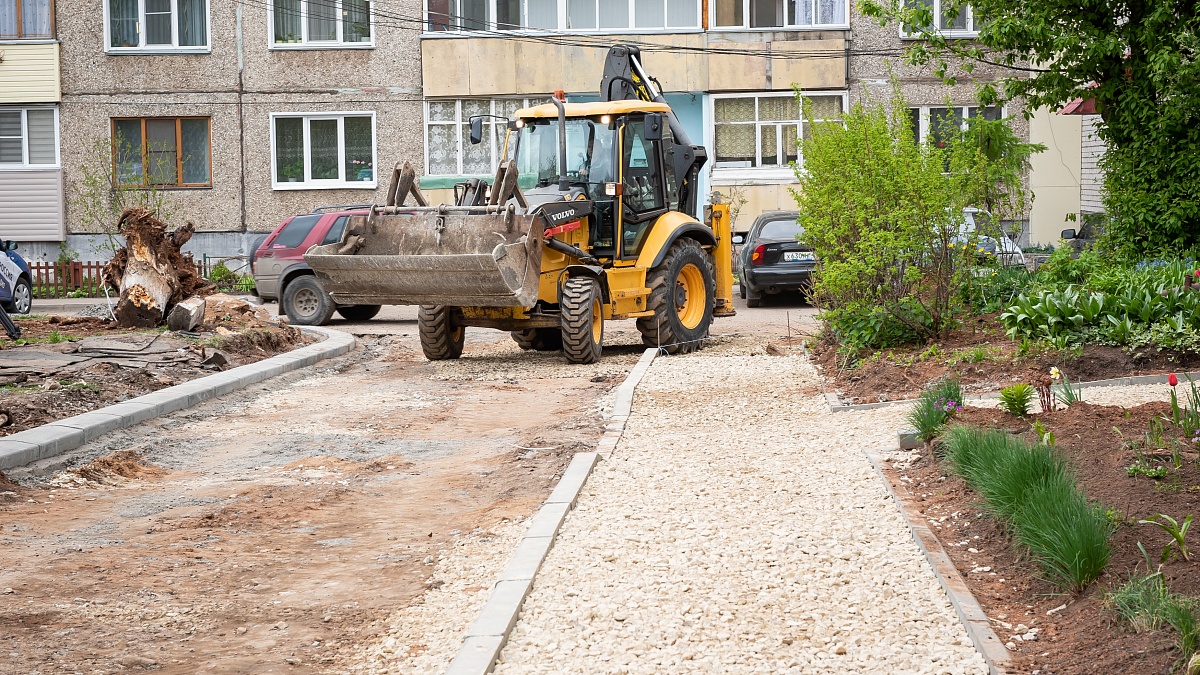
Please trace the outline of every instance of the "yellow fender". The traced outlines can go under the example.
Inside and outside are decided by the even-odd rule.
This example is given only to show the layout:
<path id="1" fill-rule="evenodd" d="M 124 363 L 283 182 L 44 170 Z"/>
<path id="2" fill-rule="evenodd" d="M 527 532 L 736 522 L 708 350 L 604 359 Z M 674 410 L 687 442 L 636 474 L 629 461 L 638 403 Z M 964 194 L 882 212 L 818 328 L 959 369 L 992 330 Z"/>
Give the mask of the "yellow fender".
<path id="1" fill-rule="evenodd" d="M 697 240 L 704 246 L 715 246 L 717 242 L 711 230 L 701 224 L 693 218 L 683 213 L 671 211 L 657 218 L 651 227 L 650 232 L 639 254 L 636 265 L 641 268 L 650 269 L 659 264 L 672 244 L 680 237 L 686 235 Z"/>

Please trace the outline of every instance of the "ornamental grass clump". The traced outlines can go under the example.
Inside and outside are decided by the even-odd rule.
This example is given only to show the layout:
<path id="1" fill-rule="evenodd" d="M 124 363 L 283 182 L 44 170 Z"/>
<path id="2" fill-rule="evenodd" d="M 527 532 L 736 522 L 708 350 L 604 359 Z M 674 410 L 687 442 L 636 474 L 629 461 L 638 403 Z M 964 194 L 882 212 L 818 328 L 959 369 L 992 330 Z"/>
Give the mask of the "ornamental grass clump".
<path id="1" fill-rule="evenodd" d="M 945 454 L 953 472 L 961 477 L 984 498 L 985 508 L 1010 531 L 1015 544 L 1027 552 L 1039 565 L 1048 581 L 1066 590 L 1081 591 L 1102 574 L 1111 554 L 1108 540 L 1112 527 L 1105 517 L 1103 508 L 1089 503 L 1077 484 L 1064 457 L 1052 446 L 1029 444 L 1002 431 L 956 426 L 944 434 Z"/>
<path id="2" fill-rule="evenodd" d="M 954 414 L 962 410 L 963 393 L 959 381 L 951 379 L 943 379 L 933 384 L 922 392 L 908 416 L 907 421 L 916 430 L 918 439 L 926 443 L 931 443 Z"/>
<path id="3" fill-rule="evenodd" d="M 1034 388 L 1025 382 L 1000 389 L 1000 408 L 1012 415 L 1019 417 L 1023 417 L 1028 414 L 1035 392 Z"/>

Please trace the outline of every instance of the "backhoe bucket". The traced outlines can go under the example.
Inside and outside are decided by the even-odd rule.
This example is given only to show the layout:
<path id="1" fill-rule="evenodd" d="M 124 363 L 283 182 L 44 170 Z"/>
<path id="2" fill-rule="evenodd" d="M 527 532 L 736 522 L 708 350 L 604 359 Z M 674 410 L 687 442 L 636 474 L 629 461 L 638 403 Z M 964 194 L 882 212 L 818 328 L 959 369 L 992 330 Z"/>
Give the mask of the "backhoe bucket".
<path id="1" fill-rule="evenodd" d="M 479 307 L 532 307 L 537 301 L 540 277 L 543 224 L 539 215 L 518 215 L 512 207 L 438 207 L 382 209 L 393 214 L 351 218 L 340 243 L 312 247 L 303 257 L 338 304 L 351 305 L 369 304 L 432 305 Z"/>

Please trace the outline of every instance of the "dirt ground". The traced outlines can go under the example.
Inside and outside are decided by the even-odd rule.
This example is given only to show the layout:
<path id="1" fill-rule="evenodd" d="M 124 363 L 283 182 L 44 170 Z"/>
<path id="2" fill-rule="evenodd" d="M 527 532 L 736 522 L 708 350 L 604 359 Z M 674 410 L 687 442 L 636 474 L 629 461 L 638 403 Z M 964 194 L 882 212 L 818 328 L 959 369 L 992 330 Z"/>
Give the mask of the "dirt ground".
<path id="1" fill-rule="evenodd" d="M 1067 409 L 1039 416 L 1069 460 L 1088 498 L 1115 510 L 1116 530 L 1110 540 L 1113 552 L 1105 574 L 1080 596 L 1065 595 L 1038 577 L 1036 565 L 1013 551 L 1009 536 L 979 509 L 977 494 L 927 455 L 907 468 L 886 470 L 896 490 L 908 492 L 922 507 L 933 529 L 992 622 L 1002 642 L 1024 632 L 1017 627 L 1039 628 L 1036 642 L 1015 641 L 1015 672 L 1072 675 L 1096 673 L 1170 673 L 1178 657 L 1171 632 L 1137 634 L 1119 623 L 1115 614 L 1103 607 L 1104 592 L 1126 581 L 1136 566 L 1144 574 L 1147 567 L 1136 543 L 1142 542 L 1155 561 L 1170 537 L 1154 525 L 1141 525 L 1136 522 L 1163 513 L 1181 519 L 1200 510 L 1200 458 L 1193 443 L 1183 443 L 1177 470 L 1169 451 L 1142 447 L 1152 422 L 1170 416 L 1169 404 L 1158 402 L 1128 408 L 1079 403 Z M 1037 442 L 1029 424 L 999 410 L 966 407 L 958 420 L 977 426 L 1003 428 Z M 1177 557 L 1161 568 L 1172 591 L 1200 597 L 1200 568 Z M 1137 462 L 1140 454 L 1146 466 L 1167 466 L 1168 474 L 1160 480 L 1128 476 L 1125 468 Z M 1164 447 L 1182 434 L 1166 421 L 1163 425 Z"/>
<path id="2" fill-rule="evenodd" d="M 993 315 L 980 315 L 935 346 L 911 345 L 862 353 L 857 363 L 849 365 L 831 341 L 821 340 L 810 346 L 811 353 L 827 382 L 827 389 L 848 403 L 871 403 L 915 398 L 928 383 L 950 376 L 957 377 L 969 393 L 993 392 L 1017 382 L 1032 382 L 1045 376 L 1053 365 L 1059 367 L 1075 382 L 1200 369 L 1200 355 L 1173 352 L 1150 347 L 1129 352 L 1117 347 L 1087 344 L 1079 355 L 1046 350 L 1019 355 L 1019 344 L 1009 339 Z"/>
<path id="3" fill-rule="evenodd" d="M 23 337 L 16 341 L 0 338 L 0 437 L 96 409 L 217 372 L 225 368 L 248 364 L 291 350 L 311 340 L 296 329 L 276 322 L 267 312 L 224 294 L 209 296 L 203 323 L 192 336 L 183 336 L 160 330 L 120 328 L 113 321 L 92 317 L 35 316 L 19 319 Z M 109 338 L 112 342 L 129 341 L 149 343 L 159 362 L 142 363 L 129 359 L 115 359 L 109 362 L 94 361 L 69 366 L 58 372 L 39 372 L 36 366 L 22 373 L 24 363 L 36 353 L 77 354 L 88 338 Z M 199 364 L 216 348 L 229 360 L 225 366 Z"/>

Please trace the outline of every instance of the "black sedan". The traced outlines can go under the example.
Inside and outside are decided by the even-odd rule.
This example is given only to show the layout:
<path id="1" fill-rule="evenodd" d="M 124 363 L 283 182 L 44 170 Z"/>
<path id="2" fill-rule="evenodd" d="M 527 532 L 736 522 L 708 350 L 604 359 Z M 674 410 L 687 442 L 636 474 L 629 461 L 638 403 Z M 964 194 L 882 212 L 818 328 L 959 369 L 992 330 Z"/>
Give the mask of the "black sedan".
<path id="1" fill-rule="evenodd" d="M 746 300 L 747 306 L 756 307 L 760 305 L 764 295 L 790 291 L 805 291 L 811 283 L 811 277 L 816 265 L 816 258 L 811 248 L 797 243 L 797 237 L 803 230 L 797 222 L 798 212 L 772 211 L 764 213 L 757 218 L 743 239 L 739 259 L 741 297 Z M 734 242 L 739 243 L 736 236 Z"/>

